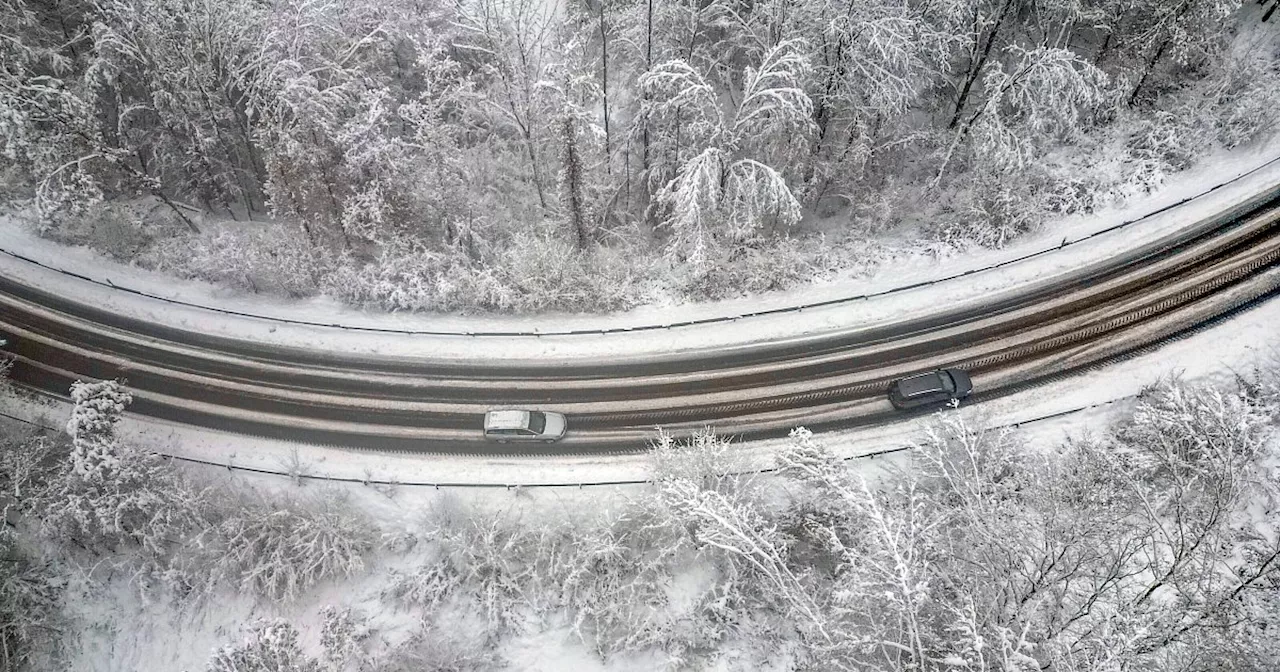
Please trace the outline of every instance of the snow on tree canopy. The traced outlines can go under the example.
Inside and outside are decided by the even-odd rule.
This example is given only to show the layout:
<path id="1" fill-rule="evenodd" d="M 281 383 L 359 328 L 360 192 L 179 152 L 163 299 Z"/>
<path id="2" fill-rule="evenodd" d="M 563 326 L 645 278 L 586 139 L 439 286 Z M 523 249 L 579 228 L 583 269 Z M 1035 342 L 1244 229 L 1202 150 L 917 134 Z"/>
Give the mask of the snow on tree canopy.
<path id="1" fill-rule="evenodd" d="M 100 482 L 109 479 L 109 473 L 119 468 L 119 460 L 114 447 L 116 440 L 115 430 L 125 408 L 133 399 L 116 381 L 104 381 L 96 383 L 75 382 L 70 389 L 74 407 L 66 428 L 73 441 L 73 472 L 82 479 Z"/>

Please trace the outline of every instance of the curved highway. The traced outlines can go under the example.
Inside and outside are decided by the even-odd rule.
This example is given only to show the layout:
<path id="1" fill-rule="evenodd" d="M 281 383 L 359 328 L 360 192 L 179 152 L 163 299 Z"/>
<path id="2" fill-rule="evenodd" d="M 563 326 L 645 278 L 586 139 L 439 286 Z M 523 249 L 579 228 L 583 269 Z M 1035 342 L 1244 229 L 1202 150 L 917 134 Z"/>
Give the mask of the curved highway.
<path id="1" fill-rule="evenodd" d="M 722 433 L 751 437 L 776 436 L 799 424 L 815 428 L 875 423 L 896 415 L 883 396 L 891 379 L 939 366 L 971 369 L 980 398 L 997 396 L 1143 348 L 1280 292 L 1280 185 L 1276 185 L 1223 212 L 1115 258 L 1099 260 L 1049 284 L 1035 285 L 981 307 L 944 309 L 925 318 L 705 351 L 656 356 L 545 362 L 477 363 L 330 353 L 259 344 L 155 325 L 31 287 L 18 278 L 0 276 L 0 330 L 16 335 L 14 379 L 60 396 L 76 378 L 125 378 L 135 398 L 131 411 L 147 416 L 241 433 L 365 448 L 455 453 L 544 452 L 574 453 L 644 448 L 657 425 L 678 436 L 712 425 Z M 484 410 L 502 406 L 531 406 L 564 412 L 570 417 L 570 435 L 553 446 L 511 447 L 485 443 L 479 431 Z"/>

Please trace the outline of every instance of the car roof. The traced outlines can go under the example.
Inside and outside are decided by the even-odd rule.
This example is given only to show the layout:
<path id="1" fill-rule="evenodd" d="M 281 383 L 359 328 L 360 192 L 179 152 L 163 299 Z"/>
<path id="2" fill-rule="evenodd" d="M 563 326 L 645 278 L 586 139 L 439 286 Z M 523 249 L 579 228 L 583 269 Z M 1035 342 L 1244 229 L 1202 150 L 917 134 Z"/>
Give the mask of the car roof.
<path id="1" fill-rule="evenodd" d="M 909 397 L 932 392 L 946 390 L 938 372 L 934 371 L 902 379 L 898 384 L 898 389 L 903 396 Z"/>
<path id="2" fill-rule="evenodd" d="M 527 428 L 529 423 L 529 412 L 520 410 L 502 410 L 498 411 L 490 411 L 486 414 L 485 423 L 486 429 L 520 429 Z"/>

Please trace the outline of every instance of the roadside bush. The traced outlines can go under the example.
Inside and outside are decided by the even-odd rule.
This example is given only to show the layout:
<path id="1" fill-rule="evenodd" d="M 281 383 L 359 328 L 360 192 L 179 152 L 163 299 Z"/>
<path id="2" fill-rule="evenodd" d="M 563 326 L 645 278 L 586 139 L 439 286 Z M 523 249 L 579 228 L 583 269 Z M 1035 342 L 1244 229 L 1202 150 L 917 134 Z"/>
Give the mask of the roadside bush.
<path id="1" fill-rule="evenodd" d="M 35 511 L 41 499 L 46 497 L 50 483 L 55 482 L 60 471 L 65 465 L 70 453 L 70 443 L 62 437 L 50 436 L 35 432 L 7 437 L 0 445 L 0 510 L 8 509 L 20 515 Z"/>
<path id="2" fill-rule="evenodd" d="M 425 609 L 429 613 L 472 614 L 476 621 L 474 628 L 492 638 L 528 625 L 531 618 L 560 623 L 564 618 L 583 643 L 602 656 L 658 648 L 674 662 L 702 655 L 727 635 L 735 620 L 728 606 L 737 599 L 726 588 L 734 582 L 721 577 L 718 567 L 692 545 L 685 530 L 658 501 L 646 498 L 618 511 L 589 519 L 532 524 L 505 514 L 483 513 L 446 505 L 434 512 L 426 536 L 436 548 L 416 570 L 395 574 L 383 597 L 399 606 Z M 454 651 L 461 645 L 446 638 L 446 651 Z M 434 647 L 441 644 L 426 636 L 422 643 Z M 674 584 L 681 585 L 679 596 L 672 596 Z"/>
<path id="3" fill-rule="evenodd" d="M 566 601 L 571 608 L 572 624 L 579 637 L 602 656 L 657 647 L 669 652 L 689 648 L 682 643 L 699 638 L 687 636 L 688 625 L 699 620 L 697 613 L 704 601 L 695 593 L 687 601 L 673 600 L 668 588 L 695 558 L 693 550 L 677 528 L 666 524 L 667 520 L 641 506 L 634 505 L 613 516 L 608 516 L 582 533 L 577 543 L 579 561 L 567 569 L 562 579 Z"/>
<path id="4" fill-rule="evenodd" d="M 1248 397 L 1252 399 L 1263 408 L 1270 410 L 1274 422 L 1280 423 L 1280 347 L 1274 347 L 1265 350 L 1254 364 L 1251 371 L 1246 375 L 1236 374 L 1237 383 Z"/>
<path id="5" fill-rule="evenodd" d="M 726 475 L 734 462 L 729 442 L 706 433 L 687 446 L 666 438 L 659 469 L 668 484 L 664 495 L 647 496 L 617 511 L 585 520 L 564 520 L 554 523 L 530 523 L 503 513 L 483 513 L 448 504 L 433 511 L 424 536 L 435 547 L 418 569 L 395 574 L 383 597 L 399 605 L 426 609 L 430 613 L 471 613 L 490 639 L 530 625 L 530 621 L 568 622 L 581 641 L 605 658 L 620 653 L 659 649 L 672 669 L 698 665 L 718 644 L 735 635 L 748 640 L 775 632 L 776 622 L 754 617 L 773 585 L 752 584 L 757 572 L 752 561 L 769 553 L 757 554 L 733 543 L 742 528 L 753 542 L 770 528 L 736 507 L 744 496 L 736 477 Z M 421 641 L 434 649 L 441 643 L 428 636 Z M 457 651 L 459 644 L 446 638 L 446 651 Z M 735 506 L 718 506 L 730 500 Z"/>
<path id="6" fill-rule="evenodd" d="M 980 246 L 988 248 L 1001 248 L 1014 239 L 1038 227 L 1042 220 L 1042 213 L 1035 202 L 1025 190 L 1000 179 L 980 180 L 974 190 L 968 211 L 963 214 L 965 221 L 959 226 L 966 232 L 964 236 Z"/>
<path id="7" fill-rule="evenodd" d="M 363 668 L 369 672 L 417 672 L 428 670 L 435 672 L 482 672 L 499 668 L 496 648 L 484 632 L 483 624 L 459 621 L 450 617 L 445 623 L 439 613 L 417 632 Z"/>
<path id="8" fill-rule="evenodd" d="M 1069 163 L 1038 172 L 1032 179 L 1034 192 L 1041 208 L 1047 213 L 1062 215 L 1090 214 L 1098 207 L 1105 204 L 1112 197 L 1099 177 L 1087 175 L 1079 176 L 1082 172 L 1080 166 Z"/>
<path id="9" fill-rule="evenodd" d="M 495 646 L 484 632 L 483 624 L 455 618 L 450 614 L 439 612 L 425 615 L 422 623 L 402 641 L 390 646 L 383 636 L 369 629 L 366 616 L 358 610 L 329 606 L 321 610 L 320 659 L 312 658 L 302 649 L 299 632 L 293 624 L 281 619 L 258 620 L 246 628 L 240 641 L 217 649 L 208 662 L 206 672 L 475 672 L 495 669 L 497 658 Z"/>
<path id="10" fill-rule="evenodd" d="M 1185 117 L 1177 111 L 1155 111 L 1149 117 L 1136 120 L 1128 145 L 1129 152 L 1141 166 L 1147 166 L 1143 171 L 1161 176 L 1184 170 L 1191 166 L 1196 156 L 1203 152 L 1210 138 L 1194 128 L 1194 120 Z M 1164 180 L 1148 178 L 1153 188 Z"/>
<path id="11" fill-rule="evenodd" d="M 139 258 L 148 248 L 160 241 L 182 235 L 186 230 L 185 226 L 167 206 L 155 199 L 143 199 L 132 201 L 117 201 L 100 203 L 86 213 L 61 212 L 40 221 L 40 234 L 63 244 L 84 246 L 103 253 L 118 261 L 129 262 Z"/>
<path id="12" fill-rule="evenodd" d="M 790 238 L 752 240 L 735 247 L 723 263 L 705 265 L 684 278 L 679 290 L 689 299 L 697 300 L 730 298 L 786 289 L 827 276 L 842 263 L 853 263 L 856 259 L 839 260 L 825 239 L 818 237 L 806 239 Z"/>
<path id="13" fill-rule="evenodd" d="M 431 311 L 466 310 L 469 306 L 502 310 L 513 304 L 510 289 L 504 286 L 494 272 L 478 270 L 471 265 L 465 256 L 457 252 L 435 252 L 419 247 L 386 249 L 373 263 L 362 263 L 348 258 L 335 270 L 325 288 L 327 292 L 346 303 L 358 306 L 372 306 L 391 311 Z"/>
<path id="14" fill-rule="evenodd" d="M 641 249 L 612 250 L 600 247 L 583 253 L 549 231 L 518 232 L 512 239 L 501 260 L 493 265 L 505 285 L 511 287 L 515 312 L 534 312 L 551 310 L 573 312 L 604 312 L 629 308 L 641 302 L 640 285 L 643 265 L 636 263 L 647 256 Z"/>
<path id="15" fill-rule="evenodd" d="M 374 547 L 377 531 L 372 523 L 352 508 L 345 498 L 332 493 L 306 499 L 264 499 L 237 493 L 213 504 L 208 516 L 212 523 L 191 542 L 201 550 L 185 564 L 188 580 L 227 584 L 273 600 L 293 600 L 306 590 L 327 579 L 349 577 L 365 569 L 365 559 Z"/>
<path id="16" fill-rule="evenodd" d="M 0 672 L 15 672 L 57 669 L 54 663 L 57 645 L 63 630 L 61 611 L 65 580 L 53 564 L 43 560 L 34 553 L 19 546 L 17 535 L 6 526 L 8 510 L 0 506 Z"/>
<path id="17" fill-rule="evenodd" d="M 712 430 L 696 432 L 691 438 L 680 441 L 661 431 L 651 445 L 651 455 L 654 477 L 658 482 L 681 480 L 693 481 L 701 489 L 729 494 L 736 492 L 743 482 L 736 473 L 745 469 L 745 463 L 730 439 L 716 435 Z"/>
<path id="18" fill-rule="evenodd" d="M 296 298 L 310 297 L 319 293 L 335 264 L 321 248 L 311 245 L 301 229 L 281 224 L 270 224 L 259 228 L 229 229 L 198 235 L 182 235 L 160 240 L 136 259 L 139 265 L 185 278 L 203 280 L 255 293 L 274 293 Z"/>
<path id="19" fill-rule="evenodd" d="M 495 259 L 479 264 L 459 250 L 437 252 L 411 247 L 385 249 L 373 264 L 347 259 L 325 286 L 327 292 L 346 303 L 395 311 L 518 312 L 558 311 L 579 312 L 602 312 L 632 307 L 643 301 L 644 278 L 636 270 L 635 260 L 605 247 L 584 254 L 552 235 L 517 233 L 504 249 L 490 251 Z"/>
<path id="20" fill-rule="evenodd" d="M 320 663 L 303 652 L 299 643 L 299 633 L 293 625 L 281 619 L 258 621 L 249 628 L 241 642 L 220 648 L 215 651 L 206 667 L 206 672 L 321 672 Z"/>
<path id="21" fill-rule="evenodd" d="M 559 571 L 574 560 L 567 555 L 571 552 L 574 530 L 568 525 L 555 526 L 531 524 L 510 517 L 449 507 L 436 509 L 428 535 L 438 546 L 440 567 L 436 570 L 449 578 L 452 588 L 437 594 L 456 594 L 462 589 L 475 602 L 495 633 L 501 628 L 512 626 L 519 610 L 527 608 L 541 614 L 555 604 L 560 593 L 553 584 Z"/>
<path id="22" fill-rule="evenodd" d="M 1213 63 L 1203 82 L 1181 94 L 1186 109 L 1182 114 L 1192 114 L 1202 127 L 1224 148 L 1233 148 L 1278 130 L 1273 112 L 1280 104 L 1280 42 L 1273 31 L 1260 31 L 1249 39 L 1237 41 L 1224 50 L 1223 58 Z"/>
<path id="23" fill-rule="evenodd" d="M 1223 91 L 1218 102 L 1218 115 L 1214 129 L 1217 140 L 1224 147 L 1230 149 L 1250 142 L 1275 132 L 1277 127 L 1271 112 L 1280 106 L 1280 87 L 1276 86 L 1280 79 L 1280 67 L 1273 63 L 1269 69 L 1255 66 L 1244 68 L 1238 73 L 1232 73 L 1231 78 L 1223 84 Z M 1274 58 L 1280 61 L 1280 53 Z"/>
<path id="24" fill-rule="evenodd" d="M 949 211 L 936 216 L 938 223 L 926 227 L 938 241 L 962 249 L 975 245 L 987 248 L 1001 248 L 1026 234 L 1040 229 L 1048 217 L 1055 215 L 1089 214 L 1112 197 L 1099 177 L 1091 174 L 1065 151 L 1060 164 L 1050 162 L 1047 156 L 1043 165 L 1029 166 L 1015 173 L 1009 173 L 990 167 L 976 167 L 968 173 L 957 175 L 950 186 L 954 190 Z"/>
<path id="25" fill-rule="evenodd" d="M 813 637 L 824 638 L 824 617 L 805 576 L 789 563 L 789 540 L 779 524 L 777 512 L 766 504 L 766 496 L 750 476 L 732 475 L 741 469 L 708 466 L 735 462 L 729 440 L 707 433 L 673 446 L 668 439 L 655 446 L 655 493 L 652 506 L 674 529 L 682 532 L 685 544 L 713 571 L 714 579 L 703 586 L 702 603 L 683 632 L 688 650 L 697 650 L 733 637 L 749 642 L 778 642 L 784 632 L 798 635 L 806 641 Z"/>
<path id="26" fill-rule="evenodd" d="M 1132 181 L 1148 192 L 1159 185 L 1167 175 L 1187 169 L 1203 154 L 1216 147 L 1233 148 L 1275 132 L 1277 128 L 1272 111 L 1280 104 L 1280 67 L 1276 58 L 1280 51 L 1274 38 L 1261 31 L 1259 38 L 1241 41 L 1224 50 L 1195 84 L 1175 88 L 1162 94 L 1156 102 L 1156 109 L 1147 114 L 1131 118 L 1133 129 L 1126 145 L 1133 162 L 1129 172 Z"/>
<path id="27" fill-rule="evenodd" d="M 1116 440 L 1129 450 L 1136 463 L 1152 470 L 1148 477 L 1182 479 L 1185 471 L 1213 468 L 1234 472 L 1248 469 L 1258 458 L 1265 445 L 1265 436 L 1270 431 L 1265 410 L 1251 400 L 1246 393 L 1190 386 L 1172 378 L 1162 380 L 1143 393 L 1131 419 L 1119 426 L 1115 432 Z"/>
<path id="28" fill-rule="evenodd" d="M 322 620 L 320 638 L 325 666 L 332 672 L 367 669 L 368 657 L 367 647 L 370 643 L 371 633 L 367 623 L 367 618 L 363 612 L 348 607 L 340 608 L 330 605 L 321 610 Z"/>

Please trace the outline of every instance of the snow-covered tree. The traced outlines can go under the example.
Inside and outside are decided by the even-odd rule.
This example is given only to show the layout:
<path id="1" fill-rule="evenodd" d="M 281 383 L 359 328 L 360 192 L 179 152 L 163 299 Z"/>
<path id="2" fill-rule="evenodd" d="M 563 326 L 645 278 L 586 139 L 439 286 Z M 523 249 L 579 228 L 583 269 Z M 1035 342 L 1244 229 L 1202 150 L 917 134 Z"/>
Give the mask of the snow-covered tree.
<path id="1" fill-rule="evenodd" d="M 1231 634 L 1275 623 L 1261 605 L 1280 583 L 1280 548 L 1262 511 L 1275 511 L 1278 484 L 1267 465 L 1267 414 L 1242 395 L 1166 381 L 1155 387 L 1130 419 L 1106 437 L 1070 443 L 1053 452 L 1029 446 L 1012 432 L 980 430 L 957 414 L 944 414 L 917 451 L 911 466 L 868 481 L 855 474 L 801 430 L 779 458 L 779 471 L 795 485 L 783 528 L 791 537 L 792 561 L 828 568 L 816 593 L 833 643 L 817 650 L 853 669 L 1077 670 L 1122 669 L 1208 669 L 1195 662 L 1204 650 L 1223 651 L 1223 660 L 1265 660 L 1269 649 Z"/>
<path id="2" fill-rule="evenodd" d="M 330 493 L 327 497 L 301 501 L 270 501 L 249 497 L 217 502 L 209 516 L 211 523 L 198 537 L 200 550 L 190 561 L 197 574 L 192 579 L 208 584 L 227 584 L 275 600 L 293 600 L 321 581 L 352 576 L 364 569 L 366 556 L 373 548 L 376 530 L 343 499 Z"/>
<path id="3" fill-rule="evenodd" d="M 1242 6 L 1242 0 L 1175 0 L 1171 2 L 1154 1 L 1134 3 L 1132 8 L 1128 47 L 1140 59 L 1138 66 L 1130 71 L 1133 83 L 1127 99 L 1132 106 L 1145 94 L 1155 70 L 1166 60 L 1183 65 L 1191 64 L 1203 58 L 1220 46 L 1228 18 Z"/>
<path id="4" fill-rule="evenodd" d="M 547 158 L 544 153 L 550 116 L 542 103 L 538 88 L 555 62 L 552 36 L 559 27 L 555 6 L 531 0 L 480 0 L 463 6 L 459 20 L 463 40 L 457 47 L 475 55 L 486 76 L 492 83 L 490 106 L 498 113 L 497 121 L 509 129 L 520 150 L 529 181 L 536 193 L 541 207 L 545 210 L 551 203 L 548 194 L 550 187 L 544 165 Z"/>
<path id="5" fill-rule="evenodd" d="M 263 169 L 253 135 L 252 109 L 256 75 L 267 66 L 269 55 L 261 43 L 266 17 L 260 6 L 250 2 L 190 3 L 116 0 L 94 4 L 96 12 L 92 41 L 97 58 L 90 63 L 98 106 L 110 123 L 103 136 L 127 152 L 140 171 L 166 187 L 193 197 L 210 209 L 248 213 L 261 208 Z"/>
<path id="6" fill-rule="evenodd" d="M 604 143 L 607 137 L 590 109 L 594 100 L 600 97 L 600 89 L 589 78 L 569 75 L 569 64 L 551 68 L 558 81 L 539 84 L 540 95 L 550 100 L 546 106 L 557 111 L 550 116 L 554 129 L 554 141 L 559 165 L 557 191 L 559 198 L 560 217 L 566 222 L 569 233 L 579 251 L 586 251 L 602 219 L 600 197 L 601 185 L 599 178 L 606 171 L 602 169 L 609 159 Z"/>
<path id="7" fill-rule="evenodd" d="M 672 61 L 659 65 L 640 79 L 644 98 L 638 123 L 657 138 L 649 170 L 650 178 L 660 180 L 654 199 L 672 236 L 668 250 L 698 267 L 711 261 L 711 252 L 721 245 L 733 246 L 762 229 L 784 229 L 800 221 L 801 208 L 782 172 L 794 167 L 806 148 L 812 125 L 812 103 L 800 84 L 807 75 L 807 62 L 799 52 L 800 42 L 783 42 L 766 53 L 759 67 L 745 71 L 742 97 L 731 114 L 723 112 L 711 85 L 685 61 Z M 661 176 L 674 172 L 670 180 Z"/>
<path id="8" fill-rule="evenodd" d="M 664 435 L 655 447 L 656 497 L 673 524 L 684 529 L 694 549 L 711 557 L 733 580 L 747 584 L 780 606 L 787 616 L 798 618 L 807 635 L 825 642 L 830 636 L 825 629 L 826 619 L 813 599 L 808 586 L 787 562 L 787 544 L 776 523 L 764 514 L 752 495 L 750 484 L 725 469 L 729 442 L 708 432 L 697 435 L 693 440 L 679 445 Z"/>
<path id="9" fill-rule="evenodd" d="M 72 441 L 72 450 L 65 468 L 44 494 L 46 511 L 39 524 L 47 533 L 71 539 L 87 547 L 105 547 L 111 549 L 135 545 L 141 548 L 148 559 L 165 558 L 171 550 L 169 544 L 198 523 L 201 493 L 183 484 L 170 466 L 154 454 L 122 443 L 116 436 L 116 427 L 131 397 L 116 381 L 104 381 L 96 383 L 76 382 L 70 392 L 74 405 L 67 429 Z"/>
<path id="10" fill-rule="evenodd" d="M 913 129 L 899 122 L 913 105 L 920 105 L 934 72 L 943 68 L 955 35 L 941 23 L 929 20 L 927 8 L 908 3 L 875 1 L 855 3 L 805 3 L 810 12 L 808 22 L 821 37 L 814 41 L 814 120 L 817 128 L 809 178 L 812 199 L 821 198 L 830 188 L 842 188 L 855 181 L 878 151 L 913 140 Z"/>
<path id="11" fill-rule="evenodd" d="M 0 197 L 33 197 L 50 236 L 142 256 L 144 262 L 254 289 L 308 295 L 327 290 L 347 300 L 417 308 L 449 306 L 507 310 L 548 306 L 610 308 L 642 300 L 632 276 L 650 273 L 650 242 L 696 267 L 685 293 L 717 286 L 771 287 L 779 265 L 756 264 L 782 248 L 822 259 L 831 245 L 778 240 L 805 215 L 838 216 L 868 225 L 907 216 L 883 203 L 935 192 L 939 237 L 998 242 L 1031 226 L 1066 193 L 1128 192 L 1088 187 L 1089 178 L 1046 167 L 1046 154 L 1063 143 L 1086 142 L 1094 124 L 1136 117 L 1130 150 L 1141 189 L 1191 162 L 1209 142 L 1235 146 L 1268 131 L 1265 111 L 1275 104 L 1273 54 L 1259 47 L 1246 59 L 1227 54 L 1240 0 L 755 0 L 596 0 L 558 5 L 529 0 L 468 0 L 454 4 L 408 0 L 237 0 L 193 5 L 185 0 L 0 0 Z M 140 196 L 162 203 L 195 235 L 205 209 L 236 217 L 274 213 L 273 235 L 297 240 L 257 255 L 243 251 L 270 238 L 249 227 L 213 237 L 179 235 L 151 217 L 129 219 L 130 245 L 97 214 L 99 203 L 123 210 Z M 285 248 L 289 267 L 308 257 L 322 260 L 300 281 L 254 281 L 247 270 Z M 617 270 L 618 293 L 588 279 L 603 268 Z M 719 281 L 712 267 L 730 264 L 747 283 Z M 580 249 L 553 267 L 544 262 L 563 247 L 562 237 Z M 566 277 L 548 291 L 547 276 Z"/>
<path id="12" fill-rule="evenodd" d="M 786 563 L 785 543 L 777 528 L 749 503 L 715 490 L 705 489 L 695 481 L 677 478 L 658 481 L 659 496 L 669 508 L 674 519 L 685 527 L 694 547 L 720 556 L 728 567 L 747 575 L 743 580 L 762 583 L 758 588 L 784 605 L 819 635 L 825 636 L 825 618 L 808 593 L 807 587 Z"/>
<path id="13" fill-rule="evenodd" d="M 321 672 L 322 668 L 318 661 L 306 655 L 299 644 L 299 633 L 293 625 L 281 619 L 262 619 L 249 627 L 241 642 L 219 648 L 214 653 L 206 666 L 206 672 Z"/>
<path id="14" fill-rule="evenodd" d="M 158 57 L 165 58 L 164 45 L 139 44 L 149 22 L 138 22 L 138 8 L 125 2 L 83 3 L 29 3 L 24 0 L 8 0 L 0 23 L 4 68 L 0 70 L 0 141 L 7 158 L 28 169 L 36 181 L 36 206 L 47 222 L 64 215 L 82 216 L 90 206 L 106 197 L 151 194 L 169 206 L 194 231 L 196 226 L 173 200 L 196 175 L 171 172 L 166 162 L 185 162 L 181 170 L 198 167 L 209 186 L 222 176 L 209 174 L 204 155 L 216 158 L 223 147 L 206 139 L 191 140 L 190 127 L 177 129 L 146 115 L 179 104 L 173 90 L 149 91 L 155 72 L 144 61 L 155 47 Z M 199 44 L 179 34 L 176 49 L 199 48 Z M 162 3 L 151 17 L 159 21 L 168 7 Z M 148 131 L 137 131 L 139 120 Z"/>
<path id="15" fill-rule="evenodd" d="M 116 435 L 116 428 L 132 398 L 116 381 L 103 381 L 98 383 L 76 382 L 71 389 L 71 396 L 74 406 L 66 427 L 67 433 L 72 438 L 73 448 L 71 457 L 73 474 L 92 486 L 115 481 L 122 465 L 117 453 L 119 444 Z"/>
<path id="16" fill-rule="evenodd" d="M 62 600 L 66 582 L 54 563 L 40 557 L 21 543 L 17 534 L 10 528 L 8 507 L 0 507 L 0 561 L 0 670 L 19 672 L 25 670 L 52 669 L 56 666 L 53 650 L 65 626 L 62 615 Z"/>
<path id="17" fill-rule="evenodd" d="M 1072 136 L 1106 100 L 1107 75 L 1069 50 L 1053 48 L 1024 49 L 1015 45 L 1006 50 L 1011 62 L 1008 68 L 1001 62 L 990 63 L 985 69 L 982 85 L 984 99 L 980 106 L 960 118 L 949 149 L 938 172 L 938 180 L 942 177 L 957 149 L 966 142 L 972 143 L 975 161 L 984 163 L 1005 174 L 1026 166 L 1037 147 L 1048 139 L 1059 139 Z"/>

